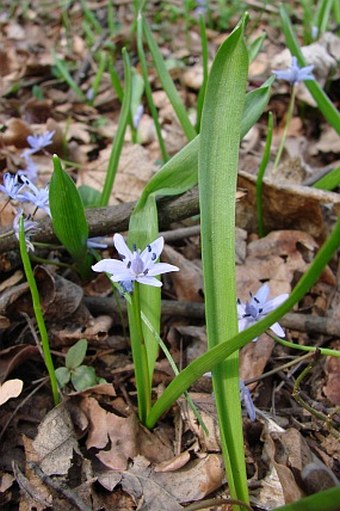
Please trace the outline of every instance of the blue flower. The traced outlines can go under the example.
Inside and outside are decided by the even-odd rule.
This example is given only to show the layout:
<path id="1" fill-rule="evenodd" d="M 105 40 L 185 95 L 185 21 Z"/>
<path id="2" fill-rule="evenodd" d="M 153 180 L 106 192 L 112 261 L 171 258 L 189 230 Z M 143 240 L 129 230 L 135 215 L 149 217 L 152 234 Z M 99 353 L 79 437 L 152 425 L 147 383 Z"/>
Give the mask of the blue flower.
<path id="1" fill-rule="evenodd" d="M 44 188 L 38 188 L 26 177 L 22 175 L 22 179 L 25 185 L 29 189 L 24 191 L 21 195 L 21 200 L 24 200 L 30 202 L 47 213 L 50 217 L 51 216 L 49 204 L 49 187 L 47 186 Z"/>
<path id="2" fill-rule="evenodd" d="M 113 240 L 121 260 L 109 259 L 104 259 L 95 264 L 92 269 L 97 272 L 105 272 L 110 274 L 110 279 L 114 282 L 120 282 L 123 287 L 128 285 L 131 290 L 131 283 L 135 281 L 140 283 L 157 287 L 162 287 L 161 281 L 155 278 L 155 276 L 173 271 L 179 271 L 178 267 L 169 264 L 156 262 L 162 252 L 164 244 L 164 238 L 160 237 L 146 247 L 142 252 L 134 246 L 133 252 L 129 249 L 124 240 L 123 236 L 119 234 L 115 234 Z"/>
<path id="3" fill-rule="evenodd" d="M 256 292 L 255 296 L 250 293 L 250 301 L 243 303 L 239 300 L 237 301 L 238 323 L 239 330 L 240 332 L 253 325 L 258 321 L 262 319 L 280 305 L 288 298 L 289 294 L 283 294 L 271 300 L 267 300 L 269 293 L 269 286 L 265 284 Z M 274 323 L 270 328 L 277 336 L 281 337 L 285 336 L 284 332 L 279 323 Z M 254 338 L 253 342 L 257 340 Z"/>
<path id="4" fill-rule="evenodd" d="M 29 179 L 34 183 L 36 182 L 37 178 L 37 167 L 33 160 L 31 159 L 30 155 L 26 154 L 25 153 L 24 157 L 26 164 L 26 168 L 22 169 L 17 172 L 17 175 L 21 176 L 25 176 Z"/>
<path id="5" fill-rule="evenodd" d="M 242 380 L 239 381 L 240 387 L 240 398 L 245 407 L 250 420 L 253 422 L 256 420 L 256 412 L 254 404 L 252 399 L 251 394 L 248 388 Z"/>
<path id="6" fill-rule="evenodd" d="M 53 136 L 55 132 L 56 131 L 47 131 L 47 132 L 40 135 L 30 135 L 27 137 L 27 141 L 30 146 L 30 149 L 26 149 L 22 154 L 22 156 L 30 155 L 35 153 L 38 152 L 52 143 Z"/>
<path id="7" fill-rule="evenodd" d="M 87 243 L 87 247 L 90 249 L 104 249 L 108 248 L 108 244 L 106 243 L 105 242 L 103 237 L 94 237 L 92 238 L 88 238 Z"/>
<path id="8" fill-rule="evenodd" d="M 289 82 L 292 84 L 298 83 L 307 80 L 314 80 L 315 78 L 312 72 L 314 65 L 304 66 L 306 67 L 300 67 L 297 62 L 297 58 L 293 56 L 292 59 L 292 63 L 290 67 L 286 69 L 282 70 L 274 70 L 273 72 L 276 76 L 277 79 L 281 79 Z"/>
<path id="9" fill-rule="evenodd" d="M 14 175 L 8 172 L 3 175 L 3 182 L 2 186 L 0 183 L 0 191 L 7 195 L 10 199 L 15 200 L 22 200 L 22 196 L 20 193 L 24 187 L 24 184 L 20 183 L 18 183 L 18 175 Z"/>

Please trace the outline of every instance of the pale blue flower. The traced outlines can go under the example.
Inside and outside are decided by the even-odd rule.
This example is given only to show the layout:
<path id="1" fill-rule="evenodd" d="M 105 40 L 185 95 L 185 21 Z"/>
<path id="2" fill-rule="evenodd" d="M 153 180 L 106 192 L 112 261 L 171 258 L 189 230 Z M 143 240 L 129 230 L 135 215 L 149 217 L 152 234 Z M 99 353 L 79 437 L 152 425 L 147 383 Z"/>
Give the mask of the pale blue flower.
<path id="1" fill-rule="evenodd" d="M 34 183 L 37 181 L 37 166 L 28 154 L 26 155 L 25 153 L 24 158 L 26 163 L 26 167 L 25 169 L 21 169 L 16 173 L 18 174 L 16 175 L 28 177 L 27 178 Z"/>
<path id="2" fill-rule="evenodd" d="M 270 313 L 280 305 L 288 298 L 289 294 L 283 294 L 271 300 L 268 300 L 269 292 L 269 286 L 265 284 L 259 288 L 255 295 L 250 294 L 250 301 L 243 303 L 239 300 L 237 300 L 238 326 L 240 332 L 250 327 Z M 284 337 L 284 332 L 279 323 L 274 323 L 270 328 L 277 336 Z M 256 339 L 252 340 L 256 342 Z"/>
<path id="3" fill-rule="evenodd" d="M 140 283 L 157 287 L 162 287 L 161 281 L 155 278 L 155 276 L 173 271 L 179 271 L 178 267 L 169 264 L 156 262 L 162 252 L 164 244 L 164 238 L 160 237 L 146 247 L 142 252 L 135 247 L 131 252 L 126 244 L 122 235 L 114 234 L 113 241 L 121 261 L 114 259 L 103 259 L 91 267 L 95 272 L 105 272 L 110 274 L 110 279 L 114 282 L 136 281 Z"/>
<path id="4" fill-rule="evenodd" d="M 144 108 L 142 104 L 139 104 L 136 110 L 135 114 L 133 118 L 133 125 L 135 129 L 138 129 L 142 116 L 144 112 Z"/>
<path id="5" fill-rule="evenodd" d="M 47 131 L 47 132 L 40 135 L 30 135 L 27 137 L 27 141 L 30 146 L 30 149 L 26 149 L 22 154 L 22 156 L 30 155 L 40 151 L 49 145 L 52 144 L 55 131 Z"/>
<path id="6" fill-rule="evenodd" d="M 280 70 L 274 70 L 273 72 L 276 76 L 277 79 L 281 79 L 289 82 L 292 84 L 298 83 L 307 80 L 314 80 L 315 78 L 312 72 L 314 65 L 309 65 L 301 68 L 297 62 L 297 58 L 293 56 L 292 59 L 292 63 L 290 67 L 286 69 Z"/>
<path id="7" fill-rule="evenodd" d="M 24 190 L 24 191 L 21 195 L 22 199 L 33 204 L 38 208 L 42 209 L 44 211 L 50 216 L 51 216 L 49 204 L 49 187 L 47 186 L 44 188 L 37 188 L 26 176 L 22 176 L 23 181 L 28 190 Z"/>
<path id="8" fill-rule="evenodd" d="M 88 238 L 87 243 L 87 247 L 90 249 L 104 249 L 108 248 L 108 244 L 106 243 L 105 242 L 103 237 L 94 237 L 92 238 Z"/>
<path id="9" fill-rule="evenodd" d="M 25 239 L 26 245 L 28 249 L 34 251 L 34 247 L 32 243 L 29 238 L 32 233 L 36 230 L 38 224 L 28 218 L 24 218 L 24 225 Z M 23 209 L 19 209 L 13 221 L 13 227 L 14 233 L 17 239 L 19 240 L 19 222 L 20 218 L 23 213 Z"/>
<path id="10" fill-rule="evenodd" d="M 126 280 L 124 281 L 120 281 L 119 283 L 122 289 L 123 293 L 132 293 L 134 289 L 134 282 L 131 280 Z"/>
<path id="11" fill-rule="evenodd" d="M 256 419 L 256 412 L 255 408 L 250 391 L 243 381 L 244 380 L 240 380 L 239 382 L 240 386 L 240 398 L 242 403 L 243 403 L 248 415 L 249 418 L 253 423 Z"/>
<path id="12" fill-rule="evenodd" d="M 24 187 L 24 184 L 20 183 L 18 183 L 18 175 L 16 174 L 14 175 L 8 172 L 6 172 L 3 176 L 3 182 L 2 186 L 0 183 L 0 191 L 7 195 L 10 199 L 15 200 L 22 200 L 22 197 L 20 193 Z"/>

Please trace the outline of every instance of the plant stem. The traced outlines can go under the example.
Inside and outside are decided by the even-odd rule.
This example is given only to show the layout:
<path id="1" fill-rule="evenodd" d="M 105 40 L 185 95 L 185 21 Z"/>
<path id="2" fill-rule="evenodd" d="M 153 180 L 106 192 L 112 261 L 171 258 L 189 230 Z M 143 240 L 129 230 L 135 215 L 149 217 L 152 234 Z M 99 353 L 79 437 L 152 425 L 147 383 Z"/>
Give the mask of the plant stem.
<path id="1" fill-rule="evenodd" d="M 36 283 L 32 269 L 28 252 L 26 245 L 24 227 L 24 220 L 22 214 L 19 221 L 19 239 L 20 253 L 23 264 L 26 277 L 31 293 L 34 312 L 41 339 L 44 361 L 48 371 L 50 379 L 54 403 L 57 405 L 60 401 L 56 376 L 50 349 L 47 331 L 40 302 L 38 289 Z"/>
<path id="2" fill-rule="evenodd" d="M 130 330 L 134 331 L 130 332 L 132 355 L 135 368 L 135 373 L 138 404 L 138 412 L 140 420 L 144 425 L 146 422 L 147 416 L 151 408 L 151 383 L 149 378 L 148 359 L 143 334 L 141 319 L 139 284 L 134 281 L 134 290 L 131 297 L 131 302 L 129 306 L 132 308 L 132 312 L 133 322 L 130 322 Z"/>
<path id="3" fill-rule="evenodd" d="M 296 91 L 296 87 L 297 86 L 293 85 L 291 95 L 290 101 L 288 109 L 286 118 L 286 122 L 284 130 L 276 157 L 274 164 L 273 171 L 274 174 L 277 170 L 282 154 L 286 140 L 289 126 L 292 118 L 295 103 Z"/>

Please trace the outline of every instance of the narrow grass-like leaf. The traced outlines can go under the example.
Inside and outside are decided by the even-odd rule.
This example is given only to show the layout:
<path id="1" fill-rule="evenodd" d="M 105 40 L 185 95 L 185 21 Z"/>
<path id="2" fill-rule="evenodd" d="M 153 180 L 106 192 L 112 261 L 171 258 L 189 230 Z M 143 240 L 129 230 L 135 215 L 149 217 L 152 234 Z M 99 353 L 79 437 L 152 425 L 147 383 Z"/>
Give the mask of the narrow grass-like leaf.
<path id="1" fill-rule="evenodd" d="M 117 171 L 124 140 L 125 133 L 130 113 L 132 86 L 130 62 L 127 51 L 123 48 L 122 55 L 123 53 L 125 83 L 123 101 L 116 135 L 113 142 L 111 153 L 103 189 L 100 202 L 100 206 L 107 206 L 111 195 L 114 182 Z"/>
<path id="2" fill-rule="evenodd" d="M 316 26 L 318 29 L 318 37 L 320 37 L 327 29 L 328 24 L 330 15 L 334 2 L 334 0 L 319 0 L 316 12 L 313 21 L 313 26 Z"/>
<path id="3" fill-rule="evenodd" d="M 340 135 L 340 114 L 317 82 L 312 80 L 309 80 L 304 83 L 316 102 L 320 110 L 326 119 Z M 292 54 L 296 57 L 300 66 L 306 66 L 306 63 L 296 37 L 291 23 L 284 6 L 281 3 L 280 8 L 280 13 L 282 22 L 282 26 L 286 41 L 287 46 Z"/>
<path id="4" fill-rule="evenodd" d="M 60 401 L 56 376 L 54 366 L 50 349 L 48 335 L 43 315 L 43 313 L 40 301 L 39 293 L 31 265 L 30 259 L 26 244 L 24 226 L 24 220 L 22 215 L 19 220 L 19 241 L 20 253 L 27 281 L 31 294 L 34 312 L 40 336 L 44 360 L 47 369 L 49 374 L 54 404 L 57 405 Z"/>
<path id="5" fill-rule="evenodd" d="M 188 139 L 191 140 L 196 136 L 196 130 L 192 125 L 176 88 L 164 62 L 162 55 L 154 38 L 147 22 L 143 16 L 142 20 L 143 26 L 143 31 L 147 43 L 153 58 L 154 64 L 163 87 L 172 105 L 184 132 Z"/>
<path id="6" fill-rule="evenodd" d="M 340 487 L 338 486 L 317 493 L 304 498 L 292 503 L 276 508 L 275 511 L 339 511 L 340 493 Z"/>
<path id="7" fill-rule="evenodd" d="M 276 309 L 254 325 L 246 330 L 238 334 L 231 339 L 220 344 L 211 349 L 188 365 L 168 386 L 160 397 L 153 406 L 147 420 L 146 424 L 149 429 L 153 428 L 158 420 L 194 382 L 205 373 L 212 370 L 214 366 L 264 332 L 273 324 L 278 321 L 298 303 L 314 284 L 318 279 L 335 252 L 339 248 L 340 232 L 340 221 L 339 219 L 331 234 L 317 254 L 307 271 L 299 281 L 286 301 Z"/>
<path id="8" fill-rule="evenodd" d="M 104 52 L 100 52 L 99 55 L 98 60 L 99 58 L 99 64 L 98 69 L 92 84 L 91 91 L 93 96 L 90 100 L 90 104 L 93 105 L 98 92 L 103 75 L 107 65 L 107 60 L 106 55 Z"/>
<path id="9" fill-rule="evenodd" d="M 149 81 L 147 63 L 144 51 L 143 40 L 143 19 L 141 14 L 137 14 L 137 49 L 143 77 L 146 96 L 155 127 L 156 133 L 162 156 L 163 162 L 168 161 L 169 157 L 166 148 L 162 134 L 160 124 L 158 118 L 158 113 L 153 100 L 152 91 Z"/>
<path id="10" fill-rule="evenodd" d="M 272 139 L 273 125 L 273 117 L 271 112 L 269 112 L 267 135 L 263 154 L 259 168 L 257 177 L 256 182 L 256 204 L 257 216 L 258 232 L 260 237 L 263 237 L 265 234 L 264 222 L 263 217 L 263 180 L 268 163 L 269 164 Z"/>
<path id="11" fill-rule="evenodd" d="M 199 186 L 201 226 L 202 261 L 204 281 L 205 313 L 209 350 L 237 334 L 238 326 L 236 307 L 235 244 L 235 213 L 239 147 L 241 138 L 241 121 L 244 108 L 248 67 L 248 52 L 243 39 L 243 22 L 232 33 L 220 48 L 215 58 L 210 72 L 202 115 L 199 151 Z M 223 451 L 231 497 L 245 502 L 249 501 L 243 443 L 241 407 L 239 396 L 239 362 L 238 353 L 236 352 L 214 368 L 212 375 L 214 391 Z"/>
<path id="12" fill-rule="evenodd" d="M 54 59 L 54 64 L 60 75 L 69 86 L 84 102 L 86 101 L 86 97 L 80 88 L 76 83 L 72 77 L 64 61 L 58 57 L 57 57 L 56 53 L 52 50 L 52 55 Z"/>
<path id="13" fill-rule="evenodd" d="M 250 43 L 248 49 L 249 59 L 249 63 L 251 63 L 254 61 L 261 50 L 264 41 L 266 37 L 266 33 L 263 33 Z"/>
<path id="14" fill-rule="evenodd" d="M 333 169 L 328 173 L 312 185 L 316 188 L 330 191 L 340 186 L 340 167 L 338 167 Z"/>
<path id="15" fill-rule="evenodd" d="M 53 228 L 57 237 L 72 256 L 80 272 L 84 277 L 88 274 L 89 268 L 89 261 L 87 258 L 87 251 L 88 227 L 85 215 L 84 207 L 80 196 L 75 184 L 68 174 L 63 170 L 58 156 L 53 155 L 54 171 L 52 175 L 49 191 L 49 198 Z"/>

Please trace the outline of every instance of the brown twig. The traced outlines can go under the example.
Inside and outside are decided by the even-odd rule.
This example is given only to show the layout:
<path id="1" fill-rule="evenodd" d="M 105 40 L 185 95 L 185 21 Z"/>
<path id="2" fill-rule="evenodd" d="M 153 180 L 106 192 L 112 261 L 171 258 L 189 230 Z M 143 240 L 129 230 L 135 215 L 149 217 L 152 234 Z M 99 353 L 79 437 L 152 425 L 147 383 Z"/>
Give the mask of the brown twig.
<path id="1" fill-rule="evenodd" d="M 40 467 L 34 462 L 28 462 L 30 467 L 36 474 L 40 478 L 42 482 L 54 490 L 58 493 L 64 496 L 67 500 L 73 504 L 81 511 L 91 511 L 91 508 L 86 505 L 82 500 L 74 491 L 69 488 L 65 488 L 55 481 L 50 477 L 44 473 Z"/>
<path id="2" fill-rule="evenodd" d="M 106 236 L 110 233 L 120 232 L 128 229 L 129 218 L 137 202 L 131 202 L 100 208 L 88 209 L 86 213 L 90 236 Z M 195 215 L 199 213 L 198 191 L 195 187 L 194 189 L 186 193 L 179 197 L 159 200 L 158 204 L 159 224 L 161 229 L 168 229 L 171 223 L 185 219 Z M 57 243 L 58 241 L 53 231 L 52 225 L 49 218 L 45 218 L 38 223 L 37 233 L 31 236 L 31 241 L 50 243 Z M 10 234 L 4 238 L 0 238 L 0 254 L 18 248 L 18 241 L 14 234 Z"/>
<path id="3" fill-rule="evenodd" d="M 322 334 L 336 337 L 340 336 L 340 323 L 331 318 L 317 316 L 313 316 L 309 314 L 295 313 L 288 313 L 280 320 L 280 324 L 287 328 L 311 334 Z M 179 301 L 162 300 L 162 307 L 161 311 L 164 316 L 172 316 L 185 317 L 195 319 L 204 319 L 204 304 L 191 302 Z M 116 309 L 115 302 L 112 297 L 86 297 L 84 301 L 94 315 L 102 314 L 112 314 Z M 126 312 L 126 305 L 124 301 L 121 302 L 122 311 Z"/>

